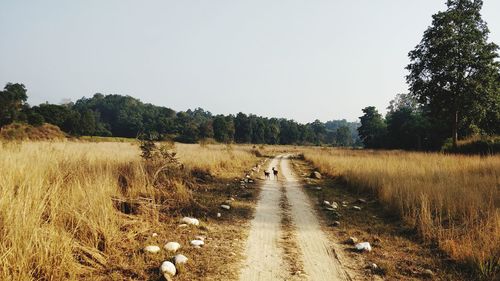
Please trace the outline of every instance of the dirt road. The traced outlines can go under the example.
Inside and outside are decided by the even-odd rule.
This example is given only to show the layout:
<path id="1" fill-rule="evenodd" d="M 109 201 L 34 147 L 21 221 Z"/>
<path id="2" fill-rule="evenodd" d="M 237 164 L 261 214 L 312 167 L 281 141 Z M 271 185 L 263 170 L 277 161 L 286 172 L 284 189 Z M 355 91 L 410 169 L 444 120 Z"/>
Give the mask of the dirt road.
<path id="1" fill-rule="evenodd" d="M 288 271 L 289 267 L 283 259 L 284 251 L 281 247 L 286 247 L 286 244 L 279 243 L 282 233 L 280 200 L 283 190 L 290 206 L 290 215 L 296 240 L 294 244 L 299 246 L 298 252 L 301 257 L 296 260 L 302 260 L 304 271 L 300 276 L 300 280 L 329 280 L 333 281 L 340 280 L 350 280 L 333 253 L 333 245 L 321 229 L 312 205 L 306 195 L 302 190 L 300 183 L 295 176 L 289 166 L 289 160 L 285 157 L 277 157 L 269 164 L 268 171 L 272 167 L 280 167 L 280 177 L 278 181 L 271 179 L 264 182 L 260 198 L 256 208 L 255 217 L 251 223 L 251 227 L 245 250 L 246 259 L 240 273 L 240 281 L 267 280 L 290 280 L 295 273 Z"/>

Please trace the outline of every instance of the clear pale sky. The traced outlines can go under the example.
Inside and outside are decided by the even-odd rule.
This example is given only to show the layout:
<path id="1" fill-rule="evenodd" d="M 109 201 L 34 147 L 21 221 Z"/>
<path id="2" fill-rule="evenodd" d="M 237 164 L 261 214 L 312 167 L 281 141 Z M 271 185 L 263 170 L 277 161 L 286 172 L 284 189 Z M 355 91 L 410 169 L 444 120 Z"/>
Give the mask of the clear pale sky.
<path id="1" fill-rule="evenodd" d="M 383 112 L 396 93 L 406 92 L 405 78 L 408 61 L 407 54 L 421 39 L 424 31 L 431 22 L 431 15 L 446 8 L 445 0 L 304 0 L 300 1 L 290 0 L 198 0 L 154 1 L 124 0 L 38 1 L 0 0 L 0 82 L 2 89 L 6 82 L 19 82 L 27 85 L 30 104 L 35 105 L 44 102 L 58 103 L 65 99 L 76 100 L 84 96 L 89 97 L 95 93 L 131 95 L 149 103 L 165 106 L 178 110 L 201 107 L 214 113 L 232 113 L 243 112 L 272 117 L 284 117 L 303 122 L 337 119 L 357 120 L 363 107 L 373 105 Z M 490 40 L 500 45 L 500 0 L 484 0 L 483 16 L 491 31 Z"/>

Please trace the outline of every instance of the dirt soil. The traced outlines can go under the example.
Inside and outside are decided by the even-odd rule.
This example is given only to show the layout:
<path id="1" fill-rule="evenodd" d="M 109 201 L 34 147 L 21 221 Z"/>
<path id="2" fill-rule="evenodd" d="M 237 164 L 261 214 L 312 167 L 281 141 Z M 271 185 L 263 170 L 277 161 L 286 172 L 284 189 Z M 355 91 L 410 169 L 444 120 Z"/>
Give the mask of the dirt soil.
<path id="1" fill-rule="evenodd" d="M 418 237 L 416 231 L 405 226 L 404 222 L 399 219 L 395 213 L 388 210 L 373 196 L 365 194 L 357 194 L 351 189 L 339 178 L 322 177 L 322 179 L 313 179 L 309 177 L 314 168 L 308 163 L 302 160 L 293 159 L 293 170 L 300 175 L 305 190 L 311 201 L 315 202 L 314 207 L 320 215 L 320 222 L 326 235 L 339 246 L 336 252 L 343 265 L 349 269 L 352 280 L 449 280 L 457 281 L 474 280 L 466 273 L 460 271 L 460 267 L 452 262 L 433 245 L 424 244 Z M 351 244 L 347 243 L 348 237 L 355 237 L 360 242 L 369 242 L 373 250 L 368 253 L 358 253 Z M 336 215 L 324 207 L 324 200 L 338 203 L 339 207 Z M 376 269 L 371 267 L 372 262 L 377 265 Z M 360 208 L 360 210 L 354 209 L 354 205 Z"/>
<path id="2" fill-rule="evenodd" d="M 280 167 L 278 180 L 271 178 L 264 182 L 250 230 L 245 249 L 245 259 L 240 275 L 240 281 L 262 280 L 350 280 L 349 275 L 342 266 L 335 252 L 335 245 L 322 230 L 312 205 L 290 167 L 288 158 L 280 156 L 272 160 L 268 167 Z M 285 258 L 287 243 L 279 243 L 284 236 L 281 216 L 284 211 L 280 209 L 285 205 L 279 203 L 284 191 L 289 205 L 289 221 L 293 226 L 286 229 L 295 232 L 286 236 L 296 240 L 289 245 L 298 245 L 297 258 Z M 301 264 L 296 267 L 286 264 L 295 261 L 303 263 L 304 272 L 292 272 L 290 268 L 303 268 Z"/>

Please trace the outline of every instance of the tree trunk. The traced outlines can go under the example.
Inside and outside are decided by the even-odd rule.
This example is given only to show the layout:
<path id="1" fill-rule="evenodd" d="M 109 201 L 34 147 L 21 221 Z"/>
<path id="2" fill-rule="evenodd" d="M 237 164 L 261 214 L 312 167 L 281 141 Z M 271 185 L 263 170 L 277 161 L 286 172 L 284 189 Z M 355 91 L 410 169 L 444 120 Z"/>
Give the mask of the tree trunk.
<path id="1" fill-rule="evenodd" d="M 455 110 L 454 114 L 454 118 L 453 122 L 452 131 L 453 147 L 455 150 L 458 146 L 458 110 Z"/>

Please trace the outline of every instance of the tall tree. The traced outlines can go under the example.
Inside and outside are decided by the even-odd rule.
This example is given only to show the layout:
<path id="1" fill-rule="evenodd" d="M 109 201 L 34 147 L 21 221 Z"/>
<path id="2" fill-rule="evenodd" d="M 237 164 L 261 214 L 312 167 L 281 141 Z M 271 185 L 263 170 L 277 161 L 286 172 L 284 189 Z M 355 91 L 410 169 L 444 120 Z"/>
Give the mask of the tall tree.
<path id="1" fill-rule="evenodd" d="M 387 130 L 385 120 L 383 119 L 381 114 L 377 111 L 375 107 L 371 106 L 363 109 L 364 115 L 360 117 L 360 121 L 361 125 L 358 129 L 359 135 L 365 147 L 370 148 L 380 148 L 385 146 L 385 141 Z"/>
<path id="2" fill-rule="evenodd" d="M 20 113 L 27 99 L 27 90 L 23 84 L 14 83 L 7 83 L 3 91 L 0 91 L 0 127 L 7 124 L 11 123 L 17 120 Z"/>
<path id="3" fill-rule="evenodd" d="M 352 135 L 350 130 L 348 126 L 343 125 L 336 130 L 335 135 L 335 141 L 337 145 L 342 146 L 351 146 L 353 143 Z"/>
<path id="4" fill-rule="evenodd" d="M 498 81 L 500 65 L 496 59 L 498 46 L 488 41 L 489 31 L 486 24 L 482 19 L 480 12 L 483 4 L 482 0 L 447 0 L 447 10 L 434 15 L 432 24 L 425 32 L 422 40 L 409 55 L 411 62 L 407 67 L 410 73 L 407 77 L 411 94 L 418 98 L 419 102 L 429 106 L 430 112 L 433 116 L 446 120 L 450 127 L 454 146 L 456 146 L 460 127 L 483 124 L 485 118 L 492 118 L 491 110 L 498 112 L 499 100 L 500 95 Z M 491 103 L 496 101 L 494 108 L 490 107 Z"/>

